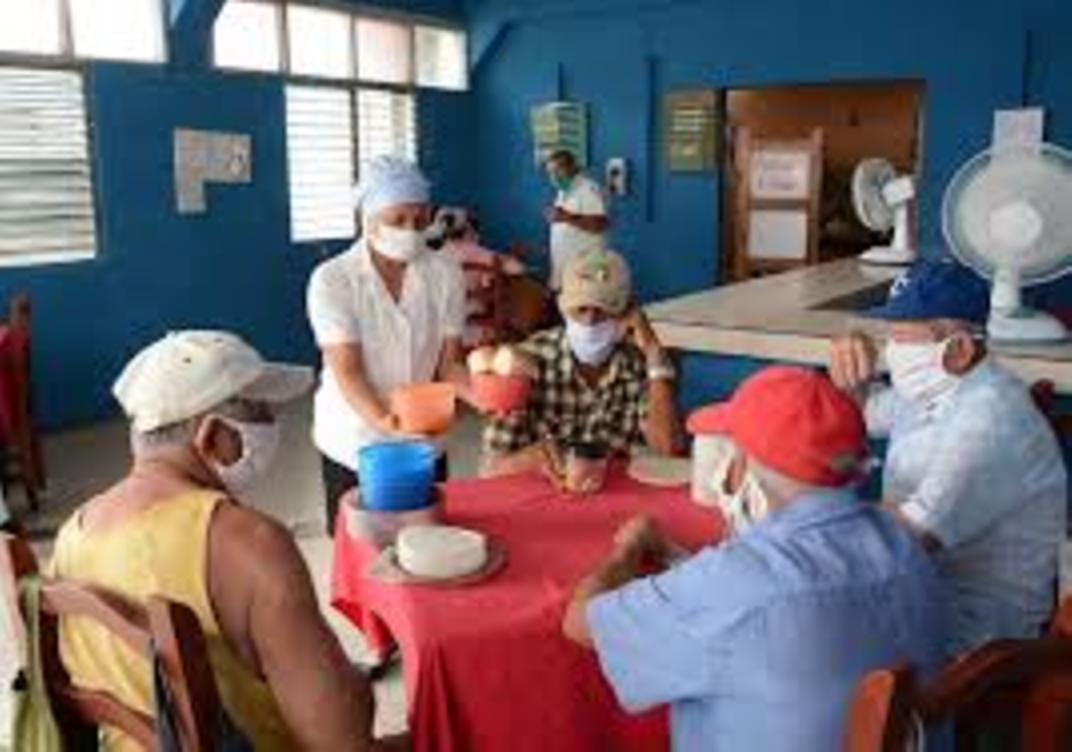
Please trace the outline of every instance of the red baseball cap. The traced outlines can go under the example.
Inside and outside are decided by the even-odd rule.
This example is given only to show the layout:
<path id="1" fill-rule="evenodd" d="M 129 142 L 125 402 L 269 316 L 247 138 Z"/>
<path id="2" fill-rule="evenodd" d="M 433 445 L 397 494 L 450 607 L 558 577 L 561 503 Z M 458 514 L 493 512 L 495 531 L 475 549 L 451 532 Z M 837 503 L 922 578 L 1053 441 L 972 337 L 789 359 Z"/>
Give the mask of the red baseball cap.
<path id="1" fill-rule="evenodd" d="M 852 398 L 840 390 L 824 375 L 808 369 L 778 366 L 768 368 L 746 380 L 736 391 L 729 401 L 700 409 L 689 417 L 687 427 L 692 434 L 727 434 L 748 454 L 770 468 L 800 482 L 829 487 L 845 485 L 858 478 L 867 455 L 866 428 L 861 410 Z"/>

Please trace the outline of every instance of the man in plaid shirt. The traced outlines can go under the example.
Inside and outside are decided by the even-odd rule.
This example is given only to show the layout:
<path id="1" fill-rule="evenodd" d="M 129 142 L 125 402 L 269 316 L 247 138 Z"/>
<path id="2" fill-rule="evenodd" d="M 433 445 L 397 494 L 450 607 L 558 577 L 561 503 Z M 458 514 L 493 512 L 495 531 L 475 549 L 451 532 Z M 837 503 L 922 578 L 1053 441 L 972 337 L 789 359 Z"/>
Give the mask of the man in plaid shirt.
<path id="1" fill-rule="evenodd" d="M 556 478 L 563 473 L 563 458 L 571 448 L 594 445 L 614 455 L 627 455 L 635 448 L 646 447 L 658 453 L 672 454 L 679 436 L 673 388 L 675 373 L 651 326 L 639 308 L 631 307 L 630 273 L 625 260 L 613 251 L 592 251 L 571 260 L 564 272 L 559 304 L 565 319 L 565 326 L 536 334 L 521 347 L 533 364 L 532 392 L 526 409 L 492 419 L 484 432 L 485 474 L 494 475 L 539 471 Z"/>

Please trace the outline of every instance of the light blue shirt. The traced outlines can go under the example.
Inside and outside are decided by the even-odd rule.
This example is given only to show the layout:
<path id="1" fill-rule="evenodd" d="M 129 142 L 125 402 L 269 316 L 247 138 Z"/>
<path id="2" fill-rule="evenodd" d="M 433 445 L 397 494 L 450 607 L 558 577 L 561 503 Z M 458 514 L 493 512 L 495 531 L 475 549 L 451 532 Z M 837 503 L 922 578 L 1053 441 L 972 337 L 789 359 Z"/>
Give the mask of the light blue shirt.
<path id="1" fill-rule="evenodd" d="M 943 544 L 935 559 L 952 589 L 949 651 L 952 655 L 991 639 L 1033 637 L 1052 613 L 1059 547 L 1065 535 L 1068 491 L 1063 459 L 1053 431 L 1033 403 L 1028 390 L 1013 374 L 986 360 L 963 378 L 953 393 L 933 410 L 926 411 L 887 388 L 871 396 L 867 406 L 868 426 L 875 436 L 889 435 L 890 443 L 884 474 L 884 497 L 898 505 L 907 518 Z"/>
<path id="2" fill-rule="evenodd" d="M 622 706 L 634 712 L 669 702 L 671 707 L 673 749 L 677 752 L 755 750 L 765 752 L 827 752 L 841 748 L 849 698 L 860 678 L 871 669 L 908 661 L 926 671 L 937 664 L 943 639 L 940 581 L 927 555 L 901 526 L 880 509 L 859 503 L 851 493 L 832 491 L 798 499 L 748 532 L 716 548 L 708 548 L 661 575 L 642 579 L 592 600 L 587 616 L 601 664 Z"/>

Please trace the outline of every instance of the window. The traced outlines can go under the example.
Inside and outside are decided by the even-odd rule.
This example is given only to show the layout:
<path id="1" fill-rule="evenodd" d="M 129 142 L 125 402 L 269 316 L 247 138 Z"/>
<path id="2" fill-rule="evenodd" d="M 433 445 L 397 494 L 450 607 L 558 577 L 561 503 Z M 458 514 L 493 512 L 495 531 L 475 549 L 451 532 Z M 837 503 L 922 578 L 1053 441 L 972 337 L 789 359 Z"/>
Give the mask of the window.
<path id="1" fill-rule="evenodd" d="M 352 92 L 347 89 L 291 85 L 286 88 L 286 116 L 291 228 L 291 237 L 295 242 L 352 237 L 356 230 L 352 194 L 354 174 L 354 142 L 352 104 Z"/>
<path id="2" fill-rule="evenodd" d="M 301 2 L 284 2 L 280 0 L 228 0 L 216 21 L 214 31 L 214 54 L 216 66 L 225 68 L 284 73 L 307 78 L 321 78 L 409 88 L 414 86 L 464 91 L 468 86 L 467 36 L 463 30 L 442 25 L 420 24 L 401 15 L 385 14 L 372 16 Z M 121 0 L 126 3 L 147 2 L 151 0 Z"/>
<path id="3" fill-rule="evenodd" d="M 414 95 L 384 90 L 363 89 L 358 92 L 358 147 L 360 168 L 373 158 L 386 155 L 392 155 L 417 161 L 417 149 Z"/>
<path id="4" fill-rule="evenodd" d="M 281 42 L 281 7 L 275 3 L 246 0 L 232 0 L 226 4 L 218 17 L 214 27 L 213 50 L 215 64 L 220 67 L 272 72 L 279 71 L 282 65 Z"/>
<path id="5" fill-rule="evenodd" d="M 165 28 L 163 0 L 0 0 L 0 51 L 61 57 L 104 58 L 152 62 L 162 62 L 166 59 Z"/>
<path id="6" fill-rule="evenodd" d="M 164 22 L 160 0 L 68 0 L 72 35 L 75 56 L 90 58 L 107 58 L 153 62 L 162 62 L 165 58 Z"/>
<path id="7" fill-rule="evenodd" d="M 63 51 L 60 0 L 0 0 L 0 50 L 48 55 L 60 55 Z"/>
<path id="8" fill-rule="evenodd" d="M 344 13 L 310 6 L 292 5 L 287 9 L 288 27 L 288 42 L 290 57 L 290 71 L 296 75 L 317 76 L 344 79 L 353 77 L 353 43 L 351 31 L 351 17 Z"/>
<path id="9" fill-rule="evenodd" d="M 467 77 L 467 61 L 466 38 L 464 33 L 456 30 L 435 27 L 417 26 L 415 30 L 416 74 L 418 86 L 455 90 L 465 90 L 468 84 Z"/>
<path id="10" fill-rule="evenodd" d="M 72 71 L 0 67 L 0 265 L 82 258 L 93 255 L 96 249 L 96 232 L 82 74 Z"/>
<path id="11" fill-rule="evenodd" d="M 407 25 L 395 22 L 362 18 L 357 18 L 356 23 L 356 43 L 358 55 L 358 76 L 361 81 L 404 85 L 413 83 L 413 29 Z"/>
<path id="12" fill-rule="evenodd" d="M 414 94 L 376 89 L 351 89 L 327 86 L 289 85 L 286 91 L 287 141 L 292 240 L 298 242 L 352 237 L 356 230 L 352 193 L 353 185 L 363 165 L 376 156 L 394 155 L 417 160 L 416 104 Z M 355 152 L 359 165 L 355 173 Z"/>

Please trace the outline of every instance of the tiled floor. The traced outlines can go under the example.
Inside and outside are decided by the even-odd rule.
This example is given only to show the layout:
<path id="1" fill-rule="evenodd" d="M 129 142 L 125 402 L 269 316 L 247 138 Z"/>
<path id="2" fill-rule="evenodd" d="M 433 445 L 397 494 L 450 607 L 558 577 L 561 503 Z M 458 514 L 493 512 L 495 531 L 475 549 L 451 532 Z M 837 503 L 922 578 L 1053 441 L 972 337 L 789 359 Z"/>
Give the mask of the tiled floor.
<path id="1" fill-rule="evenodd" d="M 325 613 L 351 659 L 362 664 L 368 658 L 360 634 L 326 605 L 331 548 L 329 539 L 323 534 L 323 496 L 318 457 L 308 439 L 312 404 L 305 401 L 288 410 L 284 417 L 284 436 L 274 469 L 248 501 L 287 524 L 294 532 L 308 564 Z M 42 512 L 28 521 L 32 531 L 43 534 L 56 529 L 78 504 L 122 476 L 129 461 L 126 428 L 122 422 L 114 422 L 63 432 L 47 438 L 45 448 L 49 474 L 50 490 Z M 405 728 L 405 702 L 400 670 L 396 668 L 387 678 L 377 684 L 377 733 L 395 733 Z M 455 425 L 449 448 L 452 475 L 458 477 L 474 474 L 479 452 L 479 422 L 467 414 Z M 10 726 L 9 683 L 17 662 L 8 618 L 0 623 L 0 749 L 6 745 Z M 40 558 L 46 559 L 50 548 L 47 536 L 37 546 Z M 18 508 L 22 500 L 16 496 L 11 505 Z"/>

